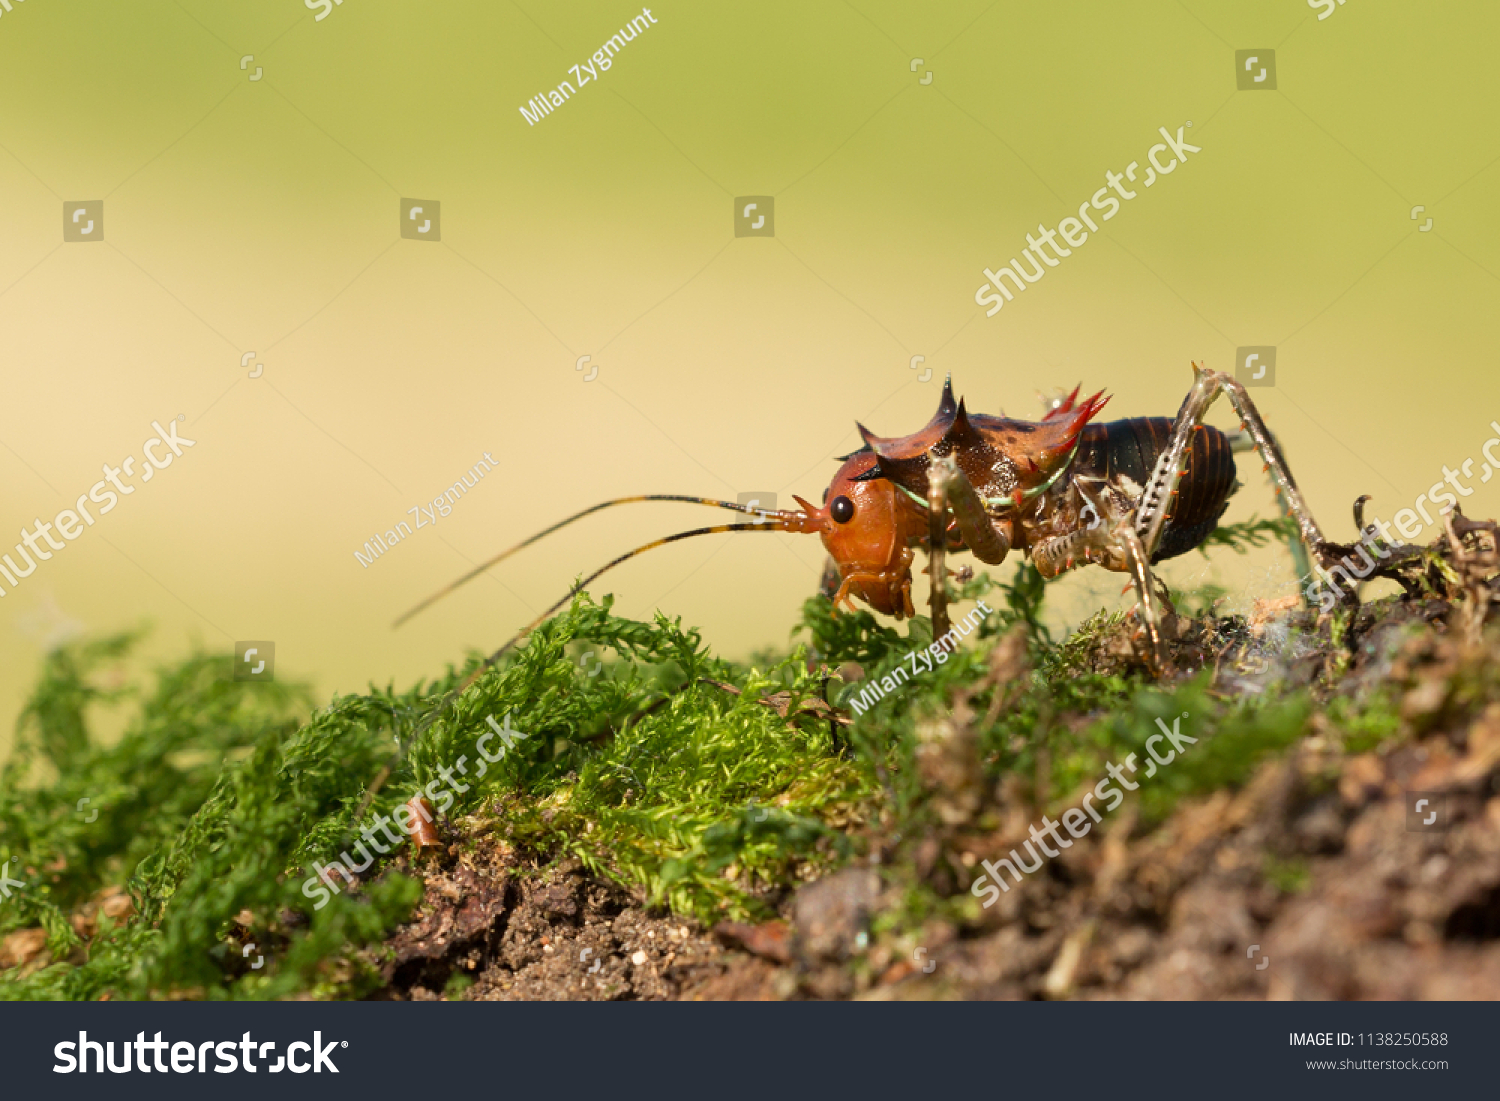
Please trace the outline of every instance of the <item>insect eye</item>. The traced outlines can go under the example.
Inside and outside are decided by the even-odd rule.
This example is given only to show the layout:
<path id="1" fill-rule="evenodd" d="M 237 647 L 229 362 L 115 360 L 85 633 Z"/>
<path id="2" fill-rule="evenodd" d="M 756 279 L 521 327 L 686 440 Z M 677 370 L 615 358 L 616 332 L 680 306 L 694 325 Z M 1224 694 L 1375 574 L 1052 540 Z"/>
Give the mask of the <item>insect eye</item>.
<path id="1" fill-rule="evenodd" d="M 834 499 L 830 508 L 830 514 L 835 521 L 841 524 L 847 523 L 853 518 L 855 511 L 853 502 L 846 496 L 840 495 Z"/>

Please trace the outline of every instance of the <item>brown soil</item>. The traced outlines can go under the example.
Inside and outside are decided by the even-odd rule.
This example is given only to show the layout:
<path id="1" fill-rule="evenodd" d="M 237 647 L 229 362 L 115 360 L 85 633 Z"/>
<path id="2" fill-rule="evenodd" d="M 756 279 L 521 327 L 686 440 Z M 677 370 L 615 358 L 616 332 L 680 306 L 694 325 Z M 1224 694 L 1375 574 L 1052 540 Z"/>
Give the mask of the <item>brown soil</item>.
<path id="1" fill-rule="evenodd" d="M 1002 898 L 970 928 L 933 922 L 915 946 L 868 942 L 869 922 L 899 891 L 871 868 L 855 867 L 804 887 L 785 904 L 783 921 L 705 931 L 690 921 L 644 910 L 637 899 L 568 861 L 549 869 L 490 839 L 425 864 L 426 897 L 415 919 L 388 942 L 389 998 L 436 999 L 455 974 L 473 979 L 463 998 L 511 1000 L 560 999 L 935 998 L 1500 998 L 1500 704 L 1488 703 L 1471 719 L 1448 720 L 1455 701 L 1431 686 L 1463 681 L 1463 669 L 1500 655 L 1473 652 L 1434 630 L 1411 641 L 1389 675 L 1411 678 L 1402 713 L 1431 729 L 1387 755 L 1341 756 L 1319 732 L 1320 717 L 1291 753 L 1262 767 L 1247 786 L 1186 804 L 1147 836 L 1131 838 L 1135 823 L 1127 808 L 1100 841 L 1088 837 Z M 923 840 L 916 861 L 932 877 L 949 852 L 962 867 L 1025 834 L 1009 820 L 992 838 L 955 831 Z M 1409 820 L 1407 791 L 1434 792 L 1440 819 L 1430 831 Z M 1018 805 L 1010 817 L 1029 821 L 1030 809 Z"/>
<path id="2" fill-rule="evenodd" d="M 568 863 L 553 867 L 484 836 L 428 861 L 423 872 L 428 890 L 416 918 L 387 943 L 388 998 L 438 998 L 455 974 L 474 980 L 456 996 L 487 999 L 767 999 L 810 998 L 965 999 L 1487 999 L 1500 998 L 1500 787 L 1500 634 L 1479 632 L 1500 596 L 1488 570 L 1452 600 L 1406 600 L 1360 610 L 1345 648 L 1284 656 L 1278 674 L 1308 686 L 1321 701 L 1386 683 L 1396 688 L 1403 728 L 1382 753 L 1344 754 L 1324 712 L 1315 710 L 1301 739 L 1239 787 L 1185 803 L 1153 830 L 1139 830 L 1130 805 L 966 923 L 933 920 L 914 937 L 871 937 L 872 922 L 919 878 L 945 895 L 966 892 L 983 857 L 1004 854 L 1039 816 L 1012 784 L 985 781 L 974 747 L 973 715 L 962 698 L 919 753 L 918 765 L 942 826 L 920 839 L 871 836 L 871 861 L 803 886 L 782 903 L 778 921 L 705 930 L 683 919 L 644 910 L 640 900 Z M 1257 690 L 1266 663 L 1255 660 L 1303 612 L 1289 606 L 1264 609 L 1253 622 L 1179 621 L 1169 625 L 1178 664 L 1216 667 L 1215 687 L 1227 693 Z M 996 649 L 997 677 L 1013 677 L 1025 647 Z M 1103 663 L 1131 653 L 1128 641 L 1110 639 L 1098 651 Z M 1411 792 L 1429 793 L 1426 814 L 1413 813 Z"/>

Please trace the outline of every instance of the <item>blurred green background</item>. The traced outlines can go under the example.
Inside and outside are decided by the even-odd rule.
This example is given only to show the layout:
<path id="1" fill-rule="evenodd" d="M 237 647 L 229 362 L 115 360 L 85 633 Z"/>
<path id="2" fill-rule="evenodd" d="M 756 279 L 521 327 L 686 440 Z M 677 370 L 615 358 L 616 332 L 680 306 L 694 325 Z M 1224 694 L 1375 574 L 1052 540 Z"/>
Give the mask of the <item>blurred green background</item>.
<path id="1" fill-rule="evenodd" d="M 1189 360 L 1229 371 L 1238 345 L 1277 347 L 1276 386 L 1255 391 L 1315 512 L 1333 537 L 1351 538 L 1350 503 L 1364 492 L 1386 518 L 1467 458 L 1477 460 L 1500 410 L 1494 351 L 1500 331 L 1500 80 L 1493 61 L 1500 5 L 1350 0 L 1322 20 L 1305 0 L 1036 4 L 761 3 L 752 9 L 665 3 L 606 73 L 533 128 L 518 112 L 640 11 L 605 3 L 342 1 L 321 20 L 299 0 L 13 0 L 0 23 L 0 540 L 66 507 L 171 417 L 197 446 L 0 599 L 0 750 L 45 648 L 70 633 L 155 624 L 146 656 L 274 639 L 277 676 L 310 678 L 321 694 L 428 675 L 472 646 L 493 649 L 592 567 L 639 541 L 718 519 L 684 505 L 607 512 L 520 556 L 394 633 L 389 622 L 419 598 L 518 538 L 601 498 L 637 492 L 819 494 L 862 423 L 891 436 L 925 424 L 947 371 L 975 410 L 1035 416 L 1038 391 L 1082 383 L 1114 394 L 1106 417 L 1174 413 L 1190 382 Z M 610 576 L 623 615 L 680 614 L 727 656 L 782 644 L 823 563 L 811 536 L 706 538 L 653 553 Z M 1159 138 L 1191 119 L 1195 154 L 992 319 L 973 301 L 982 268 L 1008 262 L 1040 222 L 1052 226 Z M 1284 549 L 1182 560 L 1167 572 L 1179 586 L 1217 580 L 1245 602 L 1292 591 Z M 487 450 L 503 464 L 452 510 L 365 568 L 353 552 L 450 485 Z M 1062 622 L 1119 600 L 1120 577 L 1085 570 L 1059 583 L 1051 612 Z M 104 199 L 103 243 L 63 243 L 64 203 Z M 733 236 L 735 197 L 774 196 L 775 238 Z M 1235 50 L 1275 50 L 1276 90 L 1236 91 Z M 400 238 L 401 198 L 441 202 L 440 242 Z M 1246 456 L 1230 521 L 1272 509 L 1258 462 Z M 1470 515 L 1500 515 L 1498 480 L 1463 501 Z"/>

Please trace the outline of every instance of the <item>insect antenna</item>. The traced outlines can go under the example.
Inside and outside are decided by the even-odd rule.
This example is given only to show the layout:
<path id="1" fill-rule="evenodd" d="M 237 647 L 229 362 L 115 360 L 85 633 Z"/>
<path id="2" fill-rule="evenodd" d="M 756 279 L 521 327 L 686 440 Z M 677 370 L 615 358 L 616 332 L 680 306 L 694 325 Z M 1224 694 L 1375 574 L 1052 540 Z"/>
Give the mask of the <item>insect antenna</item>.
<path id="1" fill-rule="evenodd" d="M 692 503 L 731 510 L 753 515 L 781 515 L 773 510 L 758 509 L 745 505 L 696 496 L 652 494 L 631 496 L 607 500 L 576 513 L 544 529 L 477 566 L 442 589 L 423 600 L 394 621 L 393 627 L 398 627 L 424 609 L 491 567 L 551 534 L 583 518 L 608 508 L 629 503 L 657 501 Z"/>
<path id="2" fill-rule="evenodd" d="M 480 664 L 461 684 L 449 691 L 437 705 L 424 717 L 413 732 L 371 782 L 352 821 L 360 822 L 384 783 L 399 765 L 407 750 L 448 707 L 482 675 L 518 644 L 526 636 L 603 574 L 617 566 L 652 549 L 696 536 L 730 532 L 761 531 L 795 531 L 797 518 L 806 519 L 805 514 L 791 512 L 767 513 L 779 517 L 765 522 L 717 525 L 685 531 L 651 541 L 618 556 L 572 586 L 568 592 Z M 763 511 L 731 503 L 693 497 L 672 497 L 652 496 L 620 499 L 602 504 L 561 522 L 492 560 L 490 564 L 589 512 L 615 504 L 639 500 L 671 500 L 704 503 L 755 514 Z M 449 591 L 479 571 L 475 571 L 444 591 Z"/>
<path id="3" fill-rule="evenodd" d="M 786 531 L 785 527 L 774 522 L 717 525 L 690 530 L 654 540 L 618 556 L 577 583 L 563 596 L 490 656 L 464 683 L 458 691 L 462 691 L 527 635 L 604 573 L 625 562 L 652 549 L 692 537 L 710 534 L 743 531 Z"/>

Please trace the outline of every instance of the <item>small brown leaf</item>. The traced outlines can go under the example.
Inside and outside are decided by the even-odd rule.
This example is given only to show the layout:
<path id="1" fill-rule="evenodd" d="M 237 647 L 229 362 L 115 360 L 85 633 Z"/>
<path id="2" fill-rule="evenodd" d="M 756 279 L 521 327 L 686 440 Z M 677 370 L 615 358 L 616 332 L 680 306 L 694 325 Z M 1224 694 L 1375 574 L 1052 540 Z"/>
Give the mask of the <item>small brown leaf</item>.
<path id="1" fill-rule="evenodd" d="M 434 824 L 434 814 L 432 806 L 426 798 L 416 797 L 406 803 L 412 823 L 411 839 L 418 856 L 426 849 L 442 849 L 442 843 Z"/>
<path id="2" fill-rule="evenodd" d="M 780 963 L 791 962 L 790 930 L 786 923 L 781 921 L 770 921 L 759 925 L 751 925 L 734 922 L 722 922 L 713 927 L 713 933 L 725 946 L 742 948 L 754 955 Z"/>

